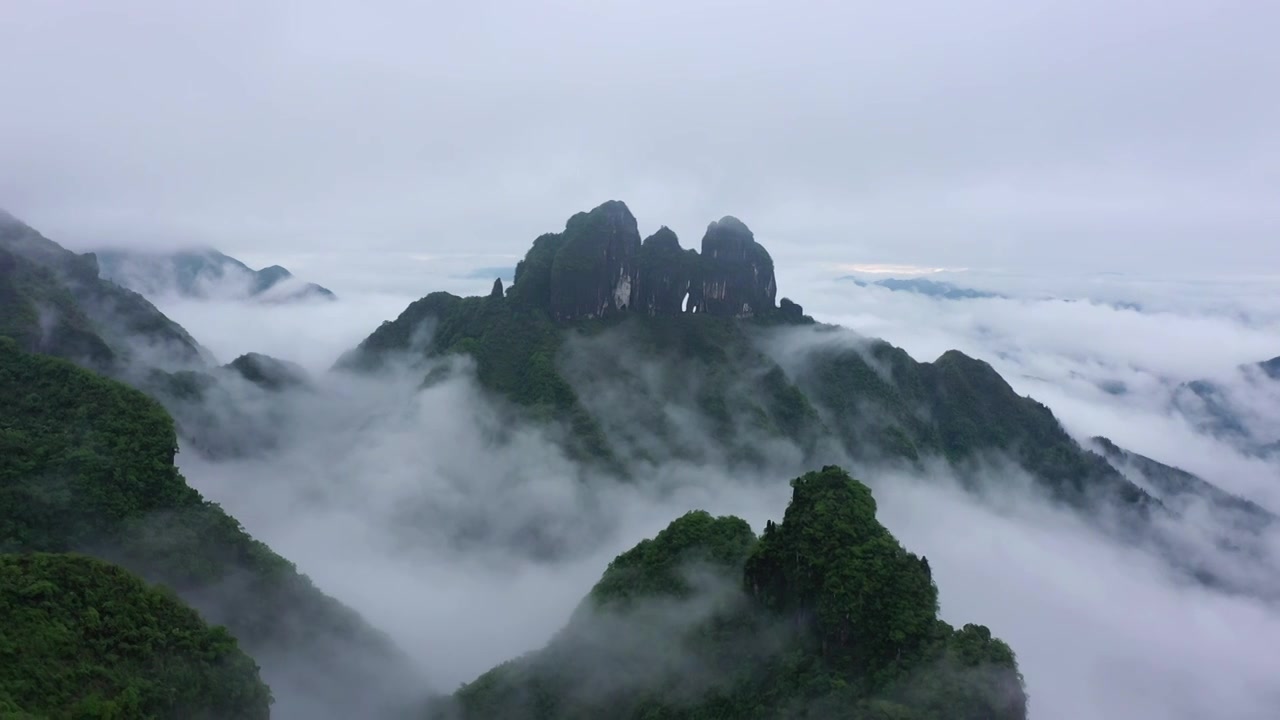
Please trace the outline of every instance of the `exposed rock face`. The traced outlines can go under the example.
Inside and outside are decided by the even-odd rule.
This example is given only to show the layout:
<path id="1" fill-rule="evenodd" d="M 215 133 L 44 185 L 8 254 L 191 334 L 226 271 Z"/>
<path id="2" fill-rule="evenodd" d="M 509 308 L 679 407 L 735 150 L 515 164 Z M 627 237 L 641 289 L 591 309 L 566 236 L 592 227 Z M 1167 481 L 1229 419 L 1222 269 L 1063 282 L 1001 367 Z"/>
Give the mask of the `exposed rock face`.
<path id="1" fill-rule="evenodd" d="M 579 213 L 570 218 L 562 235 L 564 241 L 556 254 L 551 267 L 551 314 L 558 321 L 597 317 L 632 307 L 641 242 L 635 218 L 621 201 L 609 201 L 588 213 Z"/>
<path id="2" fill-rule="evenodd" d="M 698 267 L 699 257 L 697 251 L 681 249 L 676 233 L 664 226 L 643 242 L 640 253 L 635 309 L 652 316 L 677 314 L 686 311 L 686 301 Z"/>
<path id="3" fill-rule="evenodd" d="M 702 297 L 699 309 L 717 316 L 748 317 L 774 309 L 777 290 L 772 259 L 766 250 L 754 240 L 754 236 L 744 223 L 730 215 L 710 224 L 702 241 L 701 270 Z"/>
<path id="4" fill-rule="evenodd" d="M 727 216 L 709 226 L 700 252 L 682 249 L 675 233 L 665 226 L 641 243 L 635 218 L 621 201 L 609 201 L 589 212 L 572 216 L 562 233 L 541 235 L 516 269 L 515 282 L 508 295 L 521 304 L 545 308 L 557 322 L 600 317 L 623 311 L 637 311 L 653 316 L 667 316 L 690 312 L 703 312 L 722 317 L 752 317 L 776 312 L 777 289 L 772 259 L 743 222 Z"/>

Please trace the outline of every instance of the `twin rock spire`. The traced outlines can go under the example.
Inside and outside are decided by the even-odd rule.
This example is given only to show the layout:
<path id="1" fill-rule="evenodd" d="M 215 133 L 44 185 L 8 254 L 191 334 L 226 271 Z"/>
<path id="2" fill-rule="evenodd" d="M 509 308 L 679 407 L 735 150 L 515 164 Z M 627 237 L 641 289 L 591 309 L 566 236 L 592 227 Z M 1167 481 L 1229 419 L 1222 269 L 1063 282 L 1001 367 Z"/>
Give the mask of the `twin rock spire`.
<path id="1" fill-rule="evenodd" d="M 728 216 L 710 224 L 702 241 L 702 252 L 682 249 L 674 232 L 665 226 L 641 242 L 636 220 L 624 203 L 610 200 L 589 212 L 578 213 L 569 219 L 563 232 L 540 236 L 516 270 L 510 297 L 547 309 L 556 320 L 563 322 L 627 311 L 663 316 L 696 312 L 725 317 L 753 317 L 776 312 L 777 287 L 772 258 L 743 222 Z M 501 283 L 495 283 L 493 294 L 501 294 Z"/>

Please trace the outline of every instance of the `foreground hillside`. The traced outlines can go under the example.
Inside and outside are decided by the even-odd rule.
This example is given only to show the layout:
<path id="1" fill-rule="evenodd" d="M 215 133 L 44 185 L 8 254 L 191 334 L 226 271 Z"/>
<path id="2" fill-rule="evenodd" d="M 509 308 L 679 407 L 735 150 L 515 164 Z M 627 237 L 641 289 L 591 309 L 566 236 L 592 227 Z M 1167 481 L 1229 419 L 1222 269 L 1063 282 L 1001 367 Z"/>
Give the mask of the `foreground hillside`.
<path id="1" fill-rule="evenodd" d="M 169 586 L 211 622 L 226 626 L 261 665 L 273 686 L 278 680 L 338 703 L 365 697 L 385 683 L 403 682 L 408 664 L 389 639 L 365 624 L 357 614 L 315 588 L 293 565 L 247 534 L 236 521 L 189 486 L 174 466 L 177 442 L 172 422 L 161 407 L 142 393 L 61 360 L 22 352 L 11 339 L 0 338 L 0 552 L 83 552 L 117 563 L 149 580 Z"/>
<path id="2" fill-rule="evenodd" d="M 869 489 L 835 466 L 793 480 L 793 496 L 781 523 L 770 522 L 759 539 L 742 519 L 691 512 L 615 559 L 563 630 L 544 649 L 495 668 L 433 707 L 432 717 L 568 720 L 609 717 L 708 720 L 795 718 L 881 720 L 1013 720 L 1027 717 L 1027 700 L 1013 651 L 981 625 L 967 625 L 957 630 L 937 618 L 938 598 L 927 560 L 907 552 L 875 518 L 876 506 Z"/>
<path id="3" fill-rule="evenodd" d="M 269 717 L 270 692 L 258 677 L 258 668 L 223 628 L 209 628 L 198 614 L 166 589 L 152 587 L 120 568 L 82 555 L 40 554 L 0 555 L 0 660 L 0 716 L 24 718 L 156 718 L 166 720 L 262 720 Z"/>

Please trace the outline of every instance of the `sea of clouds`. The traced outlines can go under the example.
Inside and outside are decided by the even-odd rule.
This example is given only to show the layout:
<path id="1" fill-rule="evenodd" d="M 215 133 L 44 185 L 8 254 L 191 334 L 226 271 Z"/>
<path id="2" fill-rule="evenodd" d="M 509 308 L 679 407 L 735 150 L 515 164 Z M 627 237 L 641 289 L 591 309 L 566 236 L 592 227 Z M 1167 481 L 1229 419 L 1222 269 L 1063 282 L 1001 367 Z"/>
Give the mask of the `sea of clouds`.
<path id="1" fill-rule="evenodd" d="M 505 409 L 482 392 L 461 361 L 447 381 L 419 390 L 420 375 L 405 371 L 367 379 L 326 373 L 338 356 L 419 296 L 439 288 L 469 294 L 487 293 L 493 278 L 449 263 L 387 263 L 382 291 L 371 268 L 362 268 L 345 287 L 340 268 L 317 264 L 298 274 L 333 288 L 340 301 L 280 305 L 153 298 L 224 362 L 246 351 L 263 352 L 302 364 L 316 379 L 316 390 L 286 400 L 294 425 L 280 451 L 261 458 L 211 462 L 188 450 L 178 460 L 189 481 L 331 593 L 392 635 L 424 668 L 423 688 L 445 693 L 500 662 L 540 647 L 560 627 L 612 558 L 692 508 L 741 516 L 759 530 L 767 519 L 780 519 L 795 469 L 783 461 L 745 477 L 712 464 L 657 463 L 647 469 L 649 483 L 590 483 L 541 428 L 513 425 Z M 1222 593 L 1191 582 L 1148 553 L 1109 541 L 1075 515 L 1049 505 L 1013 477 L 1002 494 L 980 498 L 959 490 L 942 469 L 911 475 L 857 468 L 876 493 L 880 518 L 909 550 L 929 557 L 947 621 L 984 623 L 1016 649 L 1036 719 L 1274 718 L 1280 703 L 1280 609 L 1258 598 Z M 1058 278 L 951 273 L 947 281 L 998 292 L 1007 297 L 947 300 L 856 284 L 816 269 L 809 278 L 784 278 L 784 290 L 816 317 L 901 346 L 922 361 L 953 347 L 992 363 L 1017 391 L 1045 402 L 1077 438 L 1106 435 L 1122 446 L 1191 471 L 1270 510 L 1280 511 L 1280 467 L 1202 431 L 1170 402 L 1180 384 L 1201 378 L 1240 388 L 1240 366 L 1280 355 L 1280 295 L 1271 279 L 1187 282 L 1120 277 Z M 1251 422 L 1268 423 L 1276 417 L 1260 406 Z"/>

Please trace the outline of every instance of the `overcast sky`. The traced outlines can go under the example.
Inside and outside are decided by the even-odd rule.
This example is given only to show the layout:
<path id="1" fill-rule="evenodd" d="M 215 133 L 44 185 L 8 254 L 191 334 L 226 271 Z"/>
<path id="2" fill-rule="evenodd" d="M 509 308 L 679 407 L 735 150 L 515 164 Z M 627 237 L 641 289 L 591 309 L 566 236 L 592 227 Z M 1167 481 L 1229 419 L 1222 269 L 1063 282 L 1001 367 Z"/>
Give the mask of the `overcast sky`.
<path id="1" fill-rule="evenodd" d="M 3 0 L 0 14 L 0 204 L 68 246 L 205 244 L 271 261 L 370 252 L 474 256 L 475 267 L 508 264 L 541 232 L 560 229 L 568 215 L 614 197 L 627 201 L 647 233 L 666 223 L 695 247 L 708 221 L 729 213 L 743 218 L 780 260 L 801 263 L 890 263 L 952 268 L 1169 273 L 1280 272 L 1280 6 L 1265 2 L 1042 2 L 692 2 L 688 0 L 495 2 L 232 0 L 226 2 Z"/>

